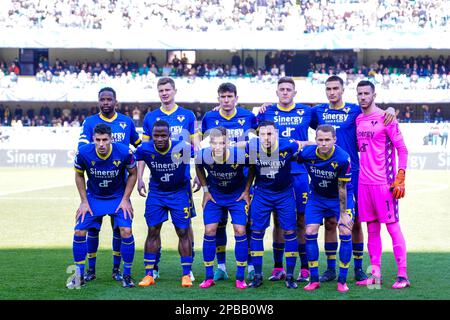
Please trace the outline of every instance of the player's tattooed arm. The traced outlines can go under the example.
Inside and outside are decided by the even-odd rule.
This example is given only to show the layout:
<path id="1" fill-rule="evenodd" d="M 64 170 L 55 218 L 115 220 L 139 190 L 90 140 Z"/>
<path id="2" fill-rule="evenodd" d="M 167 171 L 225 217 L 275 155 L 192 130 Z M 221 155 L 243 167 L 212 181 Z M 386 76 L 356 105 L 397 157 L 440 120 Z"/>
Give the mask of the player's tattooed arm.
<path id="1" fill-rule="evenodd" d="M 84 172 L 75 172 L 75 180 L 78 192 L 79 192 L 81 202 L 79 208 L 77 209 L 76 216 L 76 222 L 81 216 L 81 222 L 83 222 L 85 216 L 88 212 L 92 217 L 93 214 L 88 202 L 87 198 L 86 187 L 86 183 L 85 179 Z"/>
<path id="2" fill-rule="evenodd" d="M 395 109 L 393 107 L 389 107 L 383 112 L 385 112 L 384 121 L 384 125 L 386 126 L 390 124 L 395 118 L 396 120 Z"/>
<path id="3" fill-rule="evenodd" d="M 130 200 L 131 195 L 137 180 L 137 168 L 135 167 L 131 169 L 128 169 L 128 177 L 123 197 L 122 198 L 121 202 L 116 210 L 116 214 L 120 209 L 122 209 L 124 216 L 126 220 L 129 216 L 131 220 L 134 216 L 134 211 L 132 206 Z"/>
<path id="4" fill-rule="evenodd" d="M 343 227 L 346 228 L 351 231 L 353 226 L 353 222 L 351 216 L 347 214 L 347 196 L 346 181 L 343 181 L 339 180 L 338 182 L 339 200 L 340 212 L 339 227 Z"/>

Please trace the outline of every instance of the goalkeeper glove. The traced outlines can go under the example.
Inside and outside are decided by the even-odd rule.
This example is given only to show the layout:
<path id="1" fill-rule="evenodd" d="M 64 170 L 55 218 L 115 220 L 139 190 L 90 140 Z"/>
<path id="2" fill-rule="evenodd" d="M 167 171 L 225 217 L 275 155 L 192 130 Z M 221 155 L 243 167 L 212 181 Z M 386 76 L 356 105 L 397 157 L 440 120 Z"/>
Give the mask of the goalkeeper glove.
<path id="1" fill-rule="evenodd" d="M 390 189 L 392 192 L 394 198 L 397 199 L 403 198 L 405 195 L 405 172 L 403 169 L 399 169 L 398 173 L 397 173 L 395 181 L 391 184 Z"/>

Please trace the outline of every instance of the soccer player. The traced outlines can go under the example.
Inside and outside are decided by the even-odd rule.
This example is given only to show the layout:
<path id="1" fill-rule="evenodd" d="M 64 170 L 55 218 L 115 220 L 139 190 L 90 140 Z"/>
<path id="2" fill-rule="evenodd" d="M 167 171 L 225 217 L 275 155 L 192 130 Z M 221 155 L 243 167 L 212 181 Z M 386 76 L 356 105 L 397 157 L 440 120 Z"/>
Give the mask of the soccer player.
<path id="1" fill-rule="evenodd" d="M 80 147 L 76 156 L 74 166 L 76 172 L 75 177 L 76 185 L 81 199 L 81 203 L 77 211 L 76 218 L 76 223 L 73 242 L 73 254 L 76 267 L 76 275 L 67 286 L 70 290 L 80 285 L 84 285 L 85 281 L 84 275 L 85 261 L 88 249 L 86 239 L 87 231 L 91 229 L 100 230 L 103 216 L 108 214 L 114 216 L 114 228 L 119 228 L 121 240 L 120 252 L 124 262 L 124 270 L 122 282 L 122 287 L 129 288 L 135 286 L 131 276 L 131 269 L 134 257 L 135 247 L 132 231 L 133 208 L 129 199 L 137 179 L 136 162 L 133 154 L 129 147 L 119 143 L 112 143 L 112 129 L 105 124 L 99 124 L 94 127 L 93 144 L 88 144 Z M 88 178 L 86 190 L 85 170 Z"/>
<path id="2" fill-rule="evenodd" d="M 177 92 L 173 78 L 163 77 L 158 80 L 157 85 L 158 94 L 161 101 L 161 107 L 153 111 L 146 114 L 143 123 L 143 131 L 142 140 L 147 141 L 151 140 L 153 124 L 159 120 L 163 120 L 169 123 L 171 136 L 171 140 L 183 140 L 192 144 L 196 149 L 200 143 L 200 137 L 196 128 L 196 119 L 193 112 L 180 106 L 175 103 L 175 96 Z M 158 247 L 158 252 L 155 265 L 154 275 L 155 279 L 159 277 L 159 270 L 158 266 L 161 255 L 161 246 L 159 242 Z M 192 200 L 191 217 L 195 217 L 196 215 L 194 204 Z M 192 241 L 194 241 L 192 227 L 189 227 L 189 235 Z M 194 179 L 194 184 L 200 188 L 198 179 Z M 192 198 L 192 190 L 190 184 L 187 186 Z M 192 280 L 195 280 L 193 274 L 191 274 Z M 138 179 L 138 184 L 142 180 Z M 195 256 L 194 250 L 192 255 Z"/>
<path id="3" fill-rule="evenodd" d="M 257 127 L 256 118 L 253 113 L 243 108 L 237 106 L 238 99 L 236 86 L 231 83 L 222 83 L 218 88 L 218 96 L 219 108 L 205 113 L 202 123 L 201 129 L 206 141 L 209 133 L 212 129 L 221 126 L 226 128 L 227 132 L 227 136 L 233 146 L 243 143 L 247 140 L 250 132 Z M 216 251 L 218 267 L 214 274 L 214 281 L 229 279 L 226 269 L 226 248 L 227 240 L 226 227 L 228 220 L 228 212 L 224 210 L 222 218 L 219 222 L 216 234 Z M 252 275 L 253 269 L 251 262 L 251 257 L 249 257 L 248 273 Z M 244 170 L 244 174 L 247 175 L 247 170 Z"/>
<path id="4" fill-rule="evenodd" d="M 247 264 L 248 245 L 246 231 L 248 212 L 250 201 L 250 189 L 254 176 L 246 178 L 244 171 L 246 161 L 245 151 L 235 146 L 231 148 L 229 141 L 226 128 L 220 126 L 211 130 L 209 135 L 211 147 L 200 150 L 196 162 L 196 171 L 203 189 L 203 211 L 205 230 L 203 245 L 203 254 L 206 273 L 205 280 L 200 284 L 200 288 L 208 288 L 215 284 L 213 271 L 214 259 L 216 252 L 216 236 L 219 222 L 223 220 L 223 212 L 230 213 L 235 235 L 235 254 L 237 266 L 236 279 L 236 288 L 241 289 L 248 288 L 245 279 L 245 268 Z M 206 169 L 208 176 L 204 173 Z"/>
<path id="5" fill-rule="evenodd" d="M 348 103 L 343 101 L 344 83 L 340 77 L 333 75 L 328 78 L 325 83 L 325 91 L 329 103 L 320 104 L 312 108 L 313 113 L 311 127 L 316 129 L 318 125 L 325 124 L 332 125 L 336 131 L 337 144 L 349 154 L 351 159 L 352 179 L 347 184 L 347 198 L 354 198 L 357 204 L 359 165 L 359 157 L 356 139 L 356 117 L 361 114 L 361 108 L 356 104 Z M 325 252 L 327 259 L 327 268 L 320 278 L 320 282 L 333 281 L 336 277 L 336 255 L 338 246 L 337 237 L 337 222 L 333 219 L 327 219 L 325 222 Z M 362 281 L 368 278 L 362 268 L 364 247 L 364 238 L 360 221 L 358 217 L 357 205 L 355 204 L 355 214 L 352 232 L 352 243 L 354 266 L 354 276 L 356 281 Z M 393 120 L 395 111 L 391 108 L 387 108 L 385 115 L 384 122 L 387 125 Z"/>
<path id="6" fill-rule="evenodd" d="M 385 223 L 392 240 L 393 250 L 398 269 L 397 279 L 391 288 L 402 289 L 410 286 L 407 274 L 407 254 L 405 241 L 399 223 L 399 215 L 398 200 L 405 196 L 405 172 L 407 164 L 408 151 L 397 122 L 393 122 L 386 127 L 383 123 L 384 112 L 375 103 L 375 86 L 369 81 L 360 81 L 357 86 L 357 99 L 363 113 L 356 118 L 358 147 L 360 152 L 359 199 L 358 205 L 361 222 L 367 222 L 368 238 L 368 248 L 372 270 L 372 277 L 356 283 L 358 285 L 381 284 L 381 263 L 382 245 L 380 233 L 381 223 Z M 398 171 L 396 172 L 397 162 L 395 149 L 398 155 Z"/>
<path id="7" fill-rule="evenodd" d="M 297 93 L 294 80 L 289 77 L 283 77 L 278 80 L 276 93 L 279 100 L 277 104 L 271 105 L 266 108 L 262 108 L 257 117 L 258 122 L 268 120 L 274 122 L 282 138 L 294 139 L 300 141 L 308 141 L 308 129 L 310 125 L 312 115 L 310 107 L 299 103 L 294 103 L 294 99 Z M 303 164 L 292 162 L 292 173 L 295 195 L 297 218 L 297 231 L 299 254 L 301 263 L 301 267 L 297 281 L 302 282 L 307 282 L 309 276 L 307 256 L 306 255 L 304 234 L 305 230 L 304 217 L 305 207 L 307 202 L 309 183 L 307 174 Z M 273 245 L 274 267 L 269 280 L 276 281 L 284 279 L 286 274 L 283 268 L 283 262 L 284 244 L 281 229 L 275 215 L 274 218 Z"/>
<path id="8" fill-rule="evenodd" d="M 296 214 L 294 198 L 293 179 L 291 173 L 291 163 L 300 149 L 301 144 L 294 141 L 279 137 L 275 123 L 268 121 L 260 121 L 258 128 L 258 138 L 252 139 L 247 143 L 246 153 L 249 158 L 250 164 L 254 164 L 256 175 L 254 190 L 254 194 L 250 208 L 251 232 L 250 246 L 253 265 L 255 269 L 255 276 L 249 286 L 256 288 L 262 285 L 262 268 L 263 262 L 265 229 L 270 225 L 271 212 L 277 212 L 280 225 L 283 231 L 285 242 L 286 272 L 285 284 L 287 288 L 298 288 L 293 275 L 298 254 L 298 248 L 296 230 Z"/>
<path id="9" fill-rule="evenodd" d="M 340 269 L 337 290 L 341 292 L 349 291 L 346 281 L 348 268 L 352 253 L 351 234 L 354 214 L 354 202 L 353 197 L 348 197 L 346 185 L 351 179 L 351 171 L 350 156 L 343 149 L 336 145 L 336 133 L 334 127 L 330 125 L 319 125 L 316 130 L 316 145 L 307 146 L 298 154 L 298 160 L 304 163 L 311 179 L 309 196 L 305 214 L 306 230 L 306 250 L 309 263 L 310 283 L 303 288 L 309 292 L 320 287 L 318 267 L 319 250 L 317 241 L 319 228 L 324 219 L 339 222 L 340 246 L 339 256 L 340 260 Z"/>
<path id="10" fill-rule="evenodd" d="M 149 185 L 149 190 L 146 202 L 145 215 L 148 228 L 148 234 L 145 244 L 144 263 L 146 275 L 138 285 L 145 287 L 155 284 L 154 269 L 160 244 L 160 233 L 163 222 L 167 221 L 169 210 L 179 241 L 179 251 L 181 258 L 182 274 L 182 287 L 189 287 L 193 285 L 190 275 L 193 260 L 192 253 L 192 242 L 188 234 L 191 220 L 190 210 L 191 200 L 189 191 L 190 183 L 190 159 L 193 155 L 193 148 L 187 141 L 170 140 L 170 125 L 165 121 L 159 120 L 154 123 L 152 131 L 152 140 L 144 143 L 136 149 L 136 158 L 138 162 L 138 178 L 140 182 L 138 186 L 139 195 L 146 197 L 145 185 L 142 180 L 143 173 L 146 164 L 150 168 L 151 174 Z"/>
<path id="11" fill-rule="evenodd" d="M 96 125 L 102 123 L 111 127 L 111 134 L 112 142 L 121 143 L 128 147 L 131 143 L 136 148 L 141 142 L 132 119 L 116 111 L 118 104 L 115 90 L 109 87 L 103 87 L 98 94 L 98 106 L 101 111 L 97 114 L 89 117 L 84 121 L 79 139 L 78 148 L 86 144 L 93 142 L 94 129 Z M 92 229 L 88 231 L 87 240 L 88 251 L 87 255 L 88 259 L 88 269 L 85 275 L 85 281 L 96 280 L 96 259 L 99 242 L 99 230 Z M 123 279 L 120 271 L 121 257 L 120 251 L 121 243 L 120 231 L 117 227 L 113 232 L 112 246 L 113 250 L 113 262 L 112 279 L 119 281 Z M 111 227 L 115 224 L 111 215 Z"/>

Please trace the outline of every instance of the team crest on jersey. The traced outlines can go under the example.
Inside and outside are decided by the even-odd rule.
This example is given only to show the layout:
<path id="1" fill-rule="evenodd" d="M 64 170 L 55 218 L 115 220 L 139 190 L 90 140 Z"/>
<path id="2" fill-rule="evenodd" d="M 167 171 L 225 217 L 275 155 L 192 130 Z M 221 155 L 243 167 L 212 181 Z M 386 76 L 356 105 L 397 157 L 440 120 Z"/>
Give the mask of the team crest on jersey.
<path id="1" fill-rule="evenodd" d="M 238 122 L 242 127 L 245 123 L 245 119 L 239 119 Z"/>
<path id="2" fill-rule="evenodd" d="M 278 115 L 279 113 L 279 111 L 275 111 L 275 115 Z"/>
<path id="3" fill-rule="evenodd" d="M 179 122 L 183 122 L 185 118 L 186 117 L 182 115 L 178 115 L 180 116 L 177 116 L 177 118 Z"/>
<path id="4" fill-rule="evenodd" d="M 374 126 L 379 122 L 375 120 L 376 121 L 371 121 L 372 126 Z"/>
<path id="5" fill-rule="evenodd" d="M 286 151 L 284 152 L 280 152 L 280 156 L 283 158 L 285 158 L 286 157 L 288 152 Z"/>
<path id="6" fill-rule="evenodd" d="M 216 120 L 215 123 L 217 126 L 219 124 L 219 120 Z"/>
<path id="7" fill-rule="evenodd" d="M 233 164 L 230 166 L 234 169 L 232 170 L 236 170 L 238 168 L 239 164 Z"/>
<path id="8" fill-rule="evenodd" d="M 349 107 L 345 107 L 344 109 L 343 107 L 343 111 L 346 113 L 349 113 L 350 109 Z"/>
<path id="9" fill-rule="evenodd" d="M 120 160 L 116 160 L 112 162 L 114 163 L 113 164 L 117 167 L 120 167 L 118 166 L 122 163 L 121 162 Z"/>
<path id="10" fill-rule="evenodd" d="M 152 153 L 151 157 L 154 161 L 155 158 L 155 155 L 153 154 Z"/>
<path id="11" fill-rule="evenodd" d="M 303 116 L 303 115 L 305 111 L 303 110 L 297 110 L 297 114 L 301 116 Z"/>
<path id="12" fill-rule="evenodd" d="M 314 165 L 315 164 L 315 160 L 311 160 L 311 164 Z"/>
<path id="13" fill-rule="evenodd" d="M 95 161 L 91 161 L 91 165 L 94 166 L 96 162 Z"/>
<path id="14" fill-rule="evenodd" d="M 336 169 L 338 167 L 338 163 L 334 161 L 330 163 L 332 164 L 330 165 L 334 168 L 332 169 Z"/>
<path id="15" fill-rule="evenodd" d="M 173 157 L 178 160 L 181 158 L 182 154 L 180 153 L 175 153 L 174 152 Z"/>
<path id="16" fill-rule="evenodd" d="M 125 129 L 127 125 L 125 122 L 120 122 L 119 124 L 122 129 Z"/>

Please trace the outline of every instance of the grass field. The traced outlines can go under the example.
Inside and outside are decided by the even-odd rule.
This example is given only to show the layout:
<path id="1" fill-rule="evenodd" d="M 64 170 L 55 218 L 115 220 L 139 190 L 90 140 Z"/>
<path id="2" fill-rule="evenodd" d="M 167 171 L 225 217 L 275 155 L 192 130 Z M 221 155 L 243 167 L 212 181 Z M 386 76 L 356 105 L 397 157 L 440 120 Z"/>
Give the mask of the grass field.
<path id="1" fill-rule="evenodd" d="M 197 285 L 188 289 L 180 288 L 181 269 L 177 250 L 177 239 L 170 221 L 164 225 L 162 234 L 163 254 L 160 266 L 162 277 L 154 287 L 125 290 L 110 279 L 111 257 L 110 245 L 111 233 L 108 222 L 101 233 L 97 267 L 98 279 L 81 290 L 65 290 L 65 281 L 71 275 L 65 270 L 73 264 L 71 247 L 75 212 L 79 202 L 71 169 L 14 169 L 0 168 L 0 215 L 3 228 L 0 234 L 0 260 L 1 264 L 0 299 L 184 299 L 256 300 L 289 299 L 450 299 L 450 279 L 448 273 L 450 261 L 450 217 L 447 212 L 450 207 L 449 187 L 450 173 L 446 171 L 409 171 L 407 178 L 407 197 L 401 201 L 400 215 L 402 227 L 407 241 L 409 274 L 412 284 L 412 288 L 399 292 L 389 288 L 397 274 L 389 237 L 383 228 L 383 243 L 386 252 L 382 258 L 385 284 L 380 291 L 356 287 L 353 281 L 349 281 L 350 293 L 338 294 L 335 290 L 335 283 L 324 284 L 318 292 L 307 293 L 302 290 L 286 290 L 283 283 L 272 283 L 267 281 L 257 290 L 236 291 L 233 281 L 222 282 L 208 290 L 200 290 Z M 146 234 L 146 227 L 143 215 L 144 199 L 134 193 L 132 200 L 135 210 L 134 232 L 137 246 L 133 272 L 134 278 L 138 280 L 143 276 L 143 245 Z M 203 276 L 201 249 L 203 230 L 201 210 L 197 209 L 198 217 L 193 220 L 197 255 L 193 268 L 198 284 Z M 270 228 L 266 234 L 265 247 L 264 274 L 269 275 L 272 265 Z M 234 271 L 234 252 L 228 251 L 228 268 L 230 272 Z M 234 247 L 234 239 L 229 226 L 228 250 Z M 195 200 L 198 209 L 201 193 L 196 193 Z M 322 252 L 320 266 L 325 267 L 325 260 Z M 369 264 L 367 254 L 364 261 L 365 268 Z"/>

